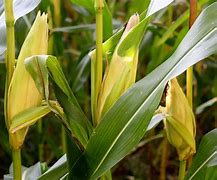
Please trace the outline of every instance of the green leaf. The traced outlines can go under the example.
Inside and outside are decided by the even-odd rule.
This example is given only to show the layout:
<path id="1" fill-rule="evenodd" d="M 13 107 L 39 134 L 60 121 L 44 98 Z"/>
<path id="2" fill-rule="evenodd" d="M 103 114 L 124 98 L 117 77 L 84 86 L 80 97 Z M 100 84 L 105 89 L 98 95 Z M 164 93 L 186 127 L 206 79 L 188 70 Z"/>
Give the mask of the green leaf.
<path id="1" fill-rule="evenodd" d="M 80 111 L 81 109 L 81 108 L 78 103 L 67 81 L 59 63 L 55 56 L 46 56 L 46 65 L 50 73 L 50 77 L 52 77 L 52 78 L 57 85 L 72 102 Z M 37 57 L 40 62 L 40 57 L 44 58 L 43 57 L 45 56 L 37 56 Z"/>
<path id="2" fill-rule="evenodd" d="M 144 18 L 141 22 L 136 25 L 129 33 L 118 46 L 117 49 L 117 54 L 122 57 L 131 57 L 135 54 L 134 53 L 138 48 L 143 37 L 149 22 L 150 18 Z M 136 37 L 135 35 L 136 33 Z"/>
<path id="3" fill-rule="evenodd" d="M 82 152 L 78 146 L 74 143 L 74 141 L 69 133 L 65 133 L 66 145 L 66 151 L 67 159 L 68 169 L 72 169 L 70 168 L 73 167 L 77 160 L 81 157 L 82 153 Z M 68 175 L 68 179 L 74 179 L 74 174 L 69 172 Z"/>
<path id="4" fill-rule="evenodd" d="M 59 89 L 60 90 L 67 96 L 68 100 L 68 102 L 66 101 L 64 102 L 72 104 L 70 105 L 72 106 L 63 106 L 63 109 L 67 111 L 66 109 L 69 108 L 70 110 L 67 114 L 67 116 L 69 116 L 79 122 L 80 122 L 80 125 L 86 129 L 88 136 L 92 133 L 92 126 L 82 110 L 75 97 L 66 79 L 59 63 L 57 59 L 53 56 L 47 56 L 47 66 L 50 73 L 50 75 Z M 56 93 L 57 96 L 61 94 L 60 91 L 58 94 Z M 58 101 L 63 103 L 60 98 Z M 58 88 L 54 89 L 57 90 L 57 89 Z M 74 112 L 75 114 L 72 113 Z"/>
<path id="5" fill-rule="evenodd" d="M 199 61 L 217 52 L 217 10 L 216 12 L 217 4 L 216 2 L 203 11 L 196 21 L 179 46 L 172 56 L 147 76 L 134 85 L 122 96 L 119 99 L 110 110 L 106 113 L 101 122 L 95 130 L 90 139 L 84 154 L 82 160 L 79 160 L 73 170 L 79 179 L 86 178 L 95 179 L 100 176 L 113 166 L 129 153 L 132 148 L 136 146 L 144 135 L 147 127 L 159 103 L 166 84 L 169 80 L 177 76 L 183 72 L 189 67 Z M 80 168 L 86 162 L 86 168 Z"/>
<path id="6" fill-rule="evenodd" d="M 112 24 L 112 18 L 111 13 L 105 0 L 104 0 L 104 4 L 103 17 L 103 24 L 104 40 L 105 40 L 111 37 L 113 29 Z M 94 0 L 71 0 L 71 2 L 79 6 L 81 6 L 87 9 L 91 14 L 95 14 L 95 5 Z"/>
<path id="7" fill-rule="evenodd" d="M 160 0 L 162 1 L 156 0 L 151 0 L 149 6 L 147 13 L 147 17 L 148 17 L 154 14 L 160 10 L 166 7 L 174 1 L 175 0 Z"/>
<path id="8" fill-rule="evenodd" d="M 204 180 L 215 180 L 217 177 L 217 133 L 217 129 L 214 129 L 208 133 L 202 138 L 201 142 L 197 151 L 197 153 L 193 160 L 192 164 L 185 178 L 187 180 L 199 180 L 197 179 Z"/>
<path id="9" fill-rule="evenodd" d="M 129 58 L 127 57 L 133 58 L 135 54 L 139 47 L 140 43 L 142 40 L 147 27 L 151 16 L 172 2 L 174 0 L 165 0 L 164 4 L 160 3 L 160 5 L 156 5 L 158 4 L 154 0 L 150 3 L 151 5 L 148 10 L 149 10 L 149 14 L 146 14 L 147 10 L 143 13 L 140 15 L 141 21 L 133 28 L 129 31 L 127 35 L 124 39 L 119 42 L 121 38 L 123 30 L 121 29 L 117 34 L 113 36 L 107 41 L 103 44 L 103 50 L 104 56 L 109 62 L 114 52 L 119 56 Z M 98 102 L 99 92 L 99 86 L 96 81 L 97 77 L 96 64 L 96 58 L 95 54 L 96 52 L 95 50 L 90 53 L 92 59 L 91 62 L 91 108 L 93 119 L 94 122 L 96 118 L 97 100 Z M 111 98 L 109 102 L 113 102 Z M 104 109 L 106 110 L 106 106 Z M 107 56 L 110 55 L 110 57 Z M 115 99 L 115 97 L 112 98 Z"/>
<path id="10" fill-rule="evenodd" d="M 172 36 L 174 32 L 177 28 L 188 20 L 189 16 L 189 11 L 187 11 L 179 17 L 168 29 L 158 41 L 156 45 L 157 46 L 159 46 L 163 44 Z"/>
<path id="11" fill-rule="evenodd" d="M 206 171 L 206 173 L 205 180 L 216 180 L 217 176 L 217 165 L 213 166 L 214 165 L 210 166 L 209 166 Z"/>
<path id="12" fill-rule="evenodd" d="M 132 56 L 138 47 L 143 37 L 151 16 L 155 14 L 157 12 L 164 8 L 173 2 L 175 0 L 166 0 L 162 1 L 152 0 L 149 5 L 146 16 L 144 18 L 142 14 L 141 17 L 142 18 L 141 22 L 136 25 L 129 33 L 124 39 L 118 47 L 117 51 L 118 55 L 123 56 Z M 145 14 L 144 12 L 143 14 Z"/>
<path id="13" fill-rule="evenodd" d="M 159 46 L 163 44 L 174 34 L 176 29 L 182 25 L 185 27 L 187 27 L 182 24 L 187 23 L 189 16 L 189 10 L 188 10 L 186 11 L 177 19 L 176 20 L 167 30 L 163 35 L 157 42 L 155 46 Z M 206 2 L 201 2 L 199 3 L 201 7 L 202 6 L 206 3 L 207 3 L 207 0 Z M 178 35 L 182 34 L 179 31 Z M 178 41 L 178 36 L 177 39 Z"/>
<path id="14" fill-rule="evenodd" d="M 33 107 L 23 111 L 18 114 L 12 119 L 12 123 L 10 127 L 10 132 L 13 133 L 14 133 L 19 130 L 23 128 L 28 127 L 34 124 L 41 118 L 49 113 L 50 111 L 49 107 L 46 105 L 43 106 Z"/>
<path id="15" fill-rule="evenodd" d="M 103 58 L 108 60 L 109 61 L 110 61 L 113 53 L 122 35 L 124 31 L 124 28 L 121 28 L 121 29 L 106 41 L 103 44 Z M 93 58 L 91 59 L 95 59 L 96 49 L 94 49 L 94 50 L 89 53 L 89 55 Z M 91 60 L 92 64 L 94 63 Z"/>
<path id="16" fill-rule="evenodd" d="M 19 19 L 21 17 L 27 14 L 36 8 L 41 1 L 42 0 L 34 0 L 28 1 L 18 0 L 14 0 L 13 3 L 14 11 L 14 15 L 15 21 Z M 3 12 L 0 17 L 0 50 L 0 55 L 4 53 L 6 49 L 6 30 L 5 17 L 5 13 Z"/>
<path id="17" fill-rule="evenodd" d="M 137 47 L 138 45 L 138 41 L 140 42 L 144 33 L 144 32 L 144 28 L 146 28 L 147 22 L 148 21 L 147 17 L 149 17 L 153 15 L 157 12 L 161 10 L 163 8 L 167 6 L 174 1 L 172 0 L 165 0 L 163 1 L 164 3 L 160 5 L 157 4 L 158 0 L 152 0 L 152 7 L 149 7 L 149 14 L 145 13 L 147 12 L 147 10 L 143 11 L 140 15 L 141 21 L 137 26 L 135 26 L 136 31 L 140 30 L 141 31 L 143 30 L 143 32 L 140 33 L 140 36 L 139 37 L 135 36 L 136 32 L 129 34 L 129 35 L 128 39 L 130 39 L 130 40 L 126 40 L 126 43 L 122 43 L 125 44 L 130 43 L 136 44 L 133 40 L 133 38 L 139 39 L 137 41 Z M 110 60 L 111 57 L 122 35 L 124 30 L 124 28 L 122 28 L 111 37 L 106 41 L 103 44 L 103 56 L 108 60 Z M 96 52 L 96 50 L 92 50 L 94 51 L 90 52 L 90 56 L 94 56 Z M 126 46 L 124 45 L 123 45 L 121 46 Z M 129 41 L 131 40 L 131 42 Z M 136 46 L 135 44 L 134 46 Z"/>
<path id="18" fill-rule="evenodd" d="M 104 0 L 104 4 L 103 19 L 103 39 L 106 40 L 112 36 L 113 32 L 112 17 L 111 13 L 105 0 Z"/>
<path id="19" fill-rule="evenodd" d="M 94 0 L 71 0 L 71 2 L 79 6 L 81 6 L 87 9 L 92 13 L 96 12 L 95 11 L 94 4 Z"/>
<path id="20" fill-rule="evenodd" d="M 150 0 L 145 0 L 147 1 L 141 0 L 137 0 L 135 1 L 136 0 L 128 2 L 131 4 L 129 6 L 130 10 L 129 14 L 132 14 L 136 12 L 141 13 L 142 13 L 144 9 L 147 9 L 150 2 Z"/>
<path id="21" fill-rule="evenodd" d="M 75 31 L 80 32 L 82 30 L 95 30 L 95 24 L 83 24 L 85 25 L 81 25 L 71 26 L 61 27 L 55 28 L 51 30 L 51 33 L 58 32 L 68 32 L 70 33 Z"/>
<path id="22" fill-rule="evenodd" d="M 85 82 L 87 82 L 88 77 L 89 79 L 90 71 L 90 63 L 91 65 L 90 57 L 88 55 L 84 55 L 86 56 L 82 57 L 77 66 L 72 71 L 72 77 L 73 75 L 71 82 L 72 80 L 72 89 L 76 92 L 77 92 L 83 87 L 84 87 Z"/>
<path id="23" fill-rule="evenodd" d="M 40 61 L 40 64 L 36 57 L 32 56 L 32 57 L 26 59 L 25 61 L 25 65 L 27 70 L 31 75 L 33 79 L 35 82 L 37 88 L 40 93 L 44 99 L 48 101 L 49 97 L 49 85 L 48 76 L 48 72 L 46 68 L 46 56 L 42 57 L 40 57 L 44 59 Z"/>
<path id="24" fill-rule="evenodd" d="M 70 134 L 67 134 L 67 147 L 68 145 L 67 149 L 71 151 L 69 152 L 67 152 L 67 159 L 65 155 L 58 160 L 50 169 L 41 176 L 40 175 L 39 180 L 50 180 L 50 179 L 54 180 L 58 180 L 62 177 L 66 175 L 68 175 L 68 169 L 71 167 L 68 165 L 72 164 L 72 165 L 76 163 L 77 160 L 81 157 L 82 153 L 82 152 L 79 147 L 75 144 L 73 140 L 70 139 L 72 138 L 68 136 Z M 70 179 L 74 179 L 73 174 L 69 174 Z"/>
<path id="25" fill-rule="evenodd" d="M 92 131 L 92 127 L 89 121 L 81 110 L 80 111 L 67 96 L 61 90 L 58 86 L 54 84 L 54 90 L 59 103 L 63 107 L 65 115 L 69 121 L 69 124 L 70 130 L 76 137 L 83 146 L 86 147 L 90 134 L 91 136 Z"/>
<path id="26" fill-rule="evenodd" d="M 81 109 L 72 91 L 71 90 L 59 64 L 57 59 L 54 56 L 40 55 L 38 56 L 34 56 L 27 58 L 25 62 L 26 68 L 33 78 L 35 82 L 37 87 L 41 93 L 45 94 L 45 98 L 49 106 L 53 112 L 58 114 L 62 119 L 64 123 L 80 142 L 85 148 L 89 137 L 92 131 L 92 126 Z M 54 105 L 54 103 L 50 103 L 48 93 L 49 92 L 48 87 L 48 74 L 53 81 L 53 87 L 55 87 L 56 95 L 60 104 L 62 105 L 64 112 L 63 116 Z"/>

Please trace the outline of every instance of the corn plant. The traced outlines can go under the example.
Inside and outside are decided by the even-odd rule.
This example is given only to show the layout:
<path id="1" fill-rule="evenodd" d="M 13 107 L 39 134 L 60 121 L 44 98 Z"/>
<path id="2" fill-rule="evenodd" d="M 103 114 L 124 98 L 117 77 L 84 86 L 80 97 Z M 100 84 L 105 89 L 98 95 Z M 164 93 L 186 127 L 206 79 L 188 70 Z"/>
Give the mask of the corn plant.
<path id="1" fill-rule="evenodd" d="M 14 22 L 9 23 L 7 20 L 13 19 L 12 1 L 5 1 L 5 6 L 7 30 L 7 60 L 6 109 L 5 113 L 7 127 L 9 132 L 11 145 L 13 150 L 20 150 L 28 128 L 35 123 L 42 117 L 51 112 L 57 116 L 65 128 L 66 132 L 66 158 L 62 158 L 59 163 L 43 174 L 37 179 L 59 179 L 63 178 L 74 179 L 112 179 L 111 168 L 132 151 L 138 144 L 148 130 L 150 130 L 149 126 L 158 107 L 167 83 L 168 85 L 165 108 L 161 108 L 162 117 L 169 142 L 176 148 L 180 162 L 180 168 L 179 179 L 195 179 L 199 177 L 209 178 L 213 174 L 217 177 L 215 172 L 216 144 L 216 130 L 211 131 L 202 140 L 197 153 L 195 139 L 196 131 L 195 119 L 192 109 L 191 95 L 186 98 L 176 79 L 176 77 L 198 62 L 217 52 L 217 11 L 216 13 L 217 3 L 212 4 L 202 11 L 194 23 L 195 16 L 191 22 L 191 28 L 172 55 L 164 62 L 143 78 L 136 83 L 136 77 L 139 55 L 139 47 L 150 23 L 155 14 L 172 3 L 174 0 L 166 0 L 162 1 L 152 0 L 147 4 L 147 8 L 140 14 L 136 13 L 130 17 L 125 27 L 112 35 L 111 15 L 106 1 L 101 0 L 89 1 L 72 1 L 76 4 L 83 6 L 96 16 L 96 48 L 89 53 L 91 60 L 91 118 L 87 117 L 78 102 L 65 76 L 58 59 L 52 55 L 46 55 L 48 30 L 46 14 L 38 15 L 20 52 L 14 73 L 13 68 L 15 61 L 14 38 Z M 14 179 L 21 179 L 20 159 L 14 158 Z M 185 165 L 187 160 L 196 153 L 187 175 Z M 24 89 L 22 97 L 16 93 L 19 86 Z M 192 83 L 190 81 L 187 92 L 191 94 Z M 24 95 L 30 97 L 25 101 L 21 100 Z M 42 37 L 40 41 L 36 33 L 40 32 Z M 190 69 L 189 82 L 192 78 L 192 73 Z M 23 76 L 28 80 L 24 81 Z"/>
<path id="2" fill-rule="evenodd" d="M 19 116 L 19 113 L 38 106 L 42 101 L 41 95 L 39 93 L 31 77 L 25 69 L 24 62 L 25 58 L 33 55 L 40 54 L 47 54 L 48 32 L 47 17 L 45 14 L 41 15 L 39 13 L 23 45 L 18 57 L 18 61 L 14 70 L 15 62 L 15 55 L 14 32 L 14 22 L 13 1 L 5 1 L 5 9 L 7 32 L 7 55 L 6 59 L 7 61 L 6 65 L 8 70 L 7 75 L 6 87 L 5 96 L 5 118 L 8 131 L 9 130 L 13 121 L 14 117 Z M 21 163 L 20 150 L 23 144 L 26 135 L 29 127 L 27 127 L 15 133 L 9 133 L 9 138 L 13 156 L 14 179 L 21 179 Z M 41 40 L 36 37 L 34 33 L 41 31 Z M 49 112 L 49 109 L 44 109 L 45 114 Z M 2 52 L 6 49 L 2 48 Z M 25 118 L 24 116 L 20 118 Z"/>

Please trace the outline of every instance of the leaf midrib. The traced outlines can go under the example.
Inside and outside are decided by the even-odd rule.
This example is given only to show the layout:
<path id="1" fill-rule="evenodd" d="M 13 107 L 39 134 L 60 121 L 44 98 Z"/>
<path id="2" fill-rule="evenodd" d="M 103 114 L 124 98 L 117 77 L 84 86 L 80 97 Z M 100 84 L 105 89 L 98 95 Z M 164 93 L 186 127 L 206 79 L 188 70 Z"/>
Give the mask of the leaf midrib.
<path id="1" fill-rule="evenodd" d="M 192 179 L 200 170 L 201 169 L 212 159 L 212 157 L 216 155 L 217 154 L 217 150 L 216 150 L 203 162 L 193 174 L 189 179 L 189 180 L 193 180 Z"/>
<path id="2" fill-rule="evenodd" d="M 123 129 L 115 139 L 111 146 L 103 157 L 99 164 L 94 171 L 92 176 L 94 176 L 94 175 L 97 171 L 106 158 L 108 154 L 109 154 L 111 150 L 114 146 L 118 140 L 119 138 L 127 128 L 129 124 L 131 124 L 132 121 L 137 114 L 140 110 L 147 102 L 152 96 L 158 88 L 159 87 L 164 83 L 166 83 L 164 82 L 168 80 L 166 80 L 171 73 L 171 70 L 173 73 L 173 71 L 182 61 L 185 57 L 189 54 L 199 45 L 200 45 L 203 40 L 207 38 L 207 36 L 208 36 L 217 29 L 216 27 L 212 29 L 202 38 L 191 48 L 190 49 L 180 60 L 174 67 L 172 67 L 170 71 L 166 75 L 163 79 L 163 81 L 161 81 L 151 93 L 148 97 L 142 104 L 130 119 L 126 125 L 125 125 Z"/>

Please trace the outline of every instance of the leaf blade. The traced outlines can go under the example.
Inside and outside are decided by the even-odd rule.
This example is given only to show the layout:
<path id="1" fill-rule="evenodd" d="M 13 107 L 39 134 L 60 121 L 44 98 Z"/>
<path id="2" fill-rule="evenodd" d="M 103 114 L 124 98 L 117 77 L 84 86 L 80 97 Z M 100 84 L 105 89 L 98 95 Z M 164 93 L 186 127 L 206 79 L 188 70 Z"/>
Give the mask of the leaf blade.
<path id="1" fill-rule="evenodd" d="M 38 89 L 39 89 L 42 94 L 45 94 L 44 97 L 51 110 L 59 115 L 68 129 L 75 134 L 76 138 L 78 138 L 84 147 L 86 146 L 89 136 L 92 132 L 92 126 L 87 118 L 81 109 L 64 75 L 56 57 L 47 55 L 37 55 L 26 59 L 25 64 L 28 72 L 30 73 L 34 80 Z M 52 81 L 54 86 L 54 90 L 59 92 L 56 94 L 60 103 L 63 107 L 64 114 L 59 112 L 56 108 L 49 100 L 49 89 L 48 74 Z M 36 63 L 39 66 L 35 66 Z"/>
<path id="2" fill-rule="evenodd" d="M 186 179 L 195 180 L 199 178 L 201 179 L 205 179 L 206 176 L 209 176 L 209 168 L 211 168 L 217 165 L 217 160 L 216 162 L 217 156 L 217 129 L 215 129 L 204 135 L 204 136 L 201 141 L 201 142 L 197 151 L 197 153 L 193 160 L 192 164 L 185 178 Z"/>
<path id="3" fill-rule="evenodd" d="M 83 177 L 93 179 L 98 177 L 128 154 L 132 148 L 136 145 L 143 136 L 154 112 L 157 107 L 164 88 L 168 80 L 169 80 L 182 73 L 190 66 L 212 54 L 217 52 L 217 30 L 216 32 L 217 25 L 217 21 L 215 17 L 217 16 L 216 7 L 217 9 L 217 3 L 214 3 L 202 12 L 193 26 L 174 53 L 166 62 L 162 64 L 147 76 L 131 87 L 114 105 L 105 115 L 93 134 L 90 139 L 85 152 L 84 156 L 86 159 L 88 172 L 80 172 L 79 168 L 81 161 L 78 162 L 74 168 L 78 171 L 78 178 L 82 174 Z M 132 133 L 133 137 L 131 138 Z"/>
<path id="4" fill-rule="evenodd" d="M 42 0 L 35 0 L 27 1 L 19 0 L 15 0 L 14 2 L 13 0 L 14 14 L 15 22 L 21 17 L 27 14 L 36 8 L 41 1 Z M 3 12 L 0 17 L 0 50 L 0 55 L 4 53 L 6 49 L 6 30 L 5 17 L 5 13 Z"/>

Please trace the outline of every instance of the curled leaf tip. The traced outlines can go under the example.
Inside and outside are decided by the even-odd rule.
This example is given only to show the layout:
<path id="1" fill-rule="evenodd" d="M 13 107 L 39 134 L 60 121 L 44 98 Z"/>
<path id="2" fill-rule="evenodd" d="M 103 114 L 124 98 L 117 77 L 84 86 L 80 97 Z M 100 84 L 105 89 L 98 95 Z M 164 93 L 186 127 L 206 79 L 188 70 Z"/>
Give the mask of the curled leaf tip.
<path id="1" fill-rule="evenodd" d="M 125 37 L 130 30 L 137 25 L 140 21 L 140 17 L 138 13 L 135 13 L 135 14 L 131 16 L 126 26 L 124 33 L 122 37 Z"/>

